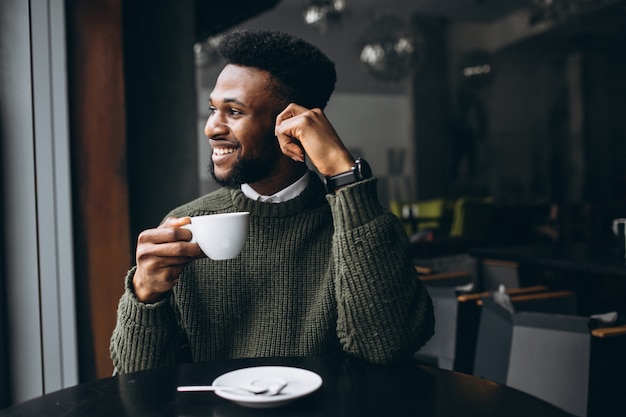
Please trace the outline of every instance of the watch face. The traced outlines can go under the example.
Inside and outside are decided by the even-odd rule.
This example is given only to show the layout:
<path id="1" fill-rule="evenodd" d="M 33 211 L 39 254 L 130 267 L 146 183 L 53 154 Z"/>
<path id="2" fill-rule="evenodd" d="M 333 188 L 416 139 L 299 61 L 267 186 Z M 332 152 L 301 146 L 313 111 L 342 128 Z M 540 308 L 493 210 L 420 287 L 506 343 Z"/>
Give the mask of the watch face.
<path id="1" fill-rule="evenodd" d="M 360 158 L 356 160 L 356 174 L 358 179 L 360 180 L 367 179 L 372 177 L 372 172 L 371 168 L 368 163 L 364 159 Z"/>

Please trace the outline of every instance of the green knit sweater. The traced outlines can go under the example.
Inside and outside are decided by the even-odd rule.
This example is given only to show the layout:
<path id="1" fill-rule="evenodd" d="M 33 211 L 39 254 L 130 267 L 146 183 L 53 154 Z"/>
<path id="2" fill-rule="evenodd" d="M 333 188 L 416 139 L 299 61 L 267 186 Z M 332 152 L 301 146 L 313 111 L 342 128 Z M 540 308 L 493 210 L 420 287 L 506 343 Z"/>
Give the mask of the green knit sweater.
<path id="1" fill-rule="evenodd" d="M 119 303 L 117 323 L 111 341 L 111 356 L 118 371 L 122 373 L 168 365 L 188 359 L 197 362 L 226 358 L 317 355 L 341 351 L 374 363 L 388 363 L 406 358 L 420 348 L 433 334 L 434 320 L 431 300 L 418 278 L 410 258 L 408 240 L 397 218 L 378 203 L 375 178 L 340 189 L 335 195 L 327 195 L 321 180 L 314 173 L 306 190 L 295 199 L 279 204 L 255 202 L 238 190 L 223 188 L 173 210 L 169 215 L 178 217 L 240 211 L 250 211 L 250 234 L 242 253 L 233 260 L 214 261 L 207 258 L 193 261 L 184 269 L 177 284 L 168 296 L 155 304 L 143 304 L 135 298 L 132 288 L 133 267 L 126 276 L 126 289 Z"/>

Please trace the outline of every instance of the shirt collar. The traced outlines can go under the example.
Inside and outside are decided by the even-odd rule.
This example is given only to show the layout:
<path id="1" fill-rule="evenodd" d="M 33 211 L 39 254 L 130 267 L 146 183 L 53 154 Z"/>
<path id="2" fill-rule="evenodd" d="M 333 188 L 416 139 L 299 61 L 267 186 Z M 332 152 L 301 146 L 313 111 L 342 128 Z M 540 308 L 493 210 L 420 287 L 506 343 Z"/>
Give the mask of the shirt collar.
<path id="1" fill-rule="evenodd" d="M 261 202 L 280 203 L 293 199 L 302 193 L 308 184 L 309 180 L 309 172 L 307 171 L 304 175 L 295 182 L 287 187 L 270 196 L 261 195 L 257 192 L 248 184 L 242 184 L 241 189 L 244 194 L 250 199 Z"/>

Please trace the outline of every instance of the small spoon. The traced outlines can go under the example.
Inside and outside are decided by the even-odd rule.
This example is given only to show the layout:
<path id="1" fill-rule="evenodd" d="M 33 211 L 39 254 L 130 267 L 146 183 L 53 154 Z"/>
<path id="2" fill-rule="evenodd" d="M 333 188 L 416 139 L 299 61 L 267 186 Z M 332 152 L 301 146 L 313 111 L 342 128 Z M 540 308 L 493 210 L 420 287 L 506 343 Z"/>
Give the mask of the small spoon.
<path id="1" fill-rule="evenodd" d="M 201 392 L 223 390 L 241 390 L 249 392 L 256 395 L 267 393 L 270 396 L 278 395 L 287 385 L 286 381 L 278 383 L 272 384 L 267 387 L 257 386 L 252 385 L 244 386 L 209 385 L 201 386 L 178 386 L 176 391 L 183 392 Z"/>
<path id="2" fill-rule="evenodd" d="M 273 387 L 261 387 L 249 386 L 245 387 L 239 386 L 212 385 L 211 385 L 204 386 L 178 386 L 176 391 L 183 392 L 203 392 L 207 391 L 228 390 L 241 390 L 249 392 L 255 394 L 262 394 L 268 392 Z"/>

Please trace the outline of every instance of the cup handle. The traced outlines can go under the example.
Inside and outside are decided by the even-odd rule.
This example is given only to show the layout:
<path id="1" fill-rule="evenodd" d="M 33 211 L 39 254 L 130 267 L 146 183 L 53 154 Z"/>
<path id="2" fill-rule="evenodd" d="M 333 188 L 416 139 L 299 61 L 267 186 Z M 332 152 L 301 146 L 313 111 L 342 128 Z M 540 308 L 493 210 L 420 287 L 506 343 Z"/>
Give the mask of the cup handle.
<path id="1" fill-rule="evenodd" d="M 196 239 L 195 238 L 195 234 L 194 236 L 193 231 L 192 224 L 190 223 L 188 224 L 182 225 L 181 228 L 184 228 L 188 230 L 192 233 L 192 237 L 190 241 L 188 242 L 193 243 L 197 243 Z"/>

